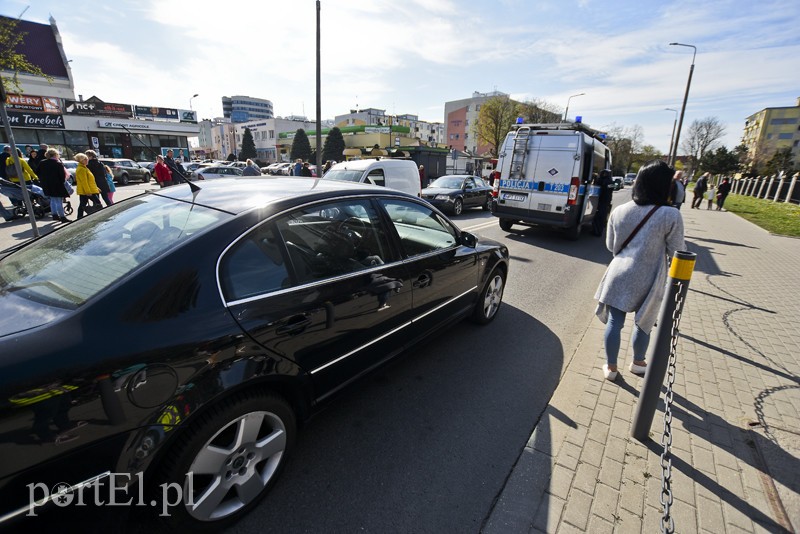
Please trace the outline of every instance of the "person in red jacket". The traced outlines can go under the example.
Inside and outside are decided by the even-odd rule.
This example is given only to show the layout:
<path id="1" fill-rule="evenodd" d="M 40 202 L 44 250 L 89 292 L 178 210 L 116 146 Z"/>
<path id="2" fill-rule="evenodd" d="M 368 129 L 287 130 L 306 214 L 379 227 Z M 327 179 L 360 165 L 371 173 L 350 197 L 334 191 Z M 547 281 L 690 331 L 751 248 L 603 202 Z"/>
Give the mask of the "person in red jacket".
<path id="1" fill-rule="evenodd" d="M 154 168 L 156 176 L 156 179 L 162 188 L 164 188 L 172 185 L 173 180 L 171 171 L 165 163 L 162 155 L 158 155 L 156 164 Z"/>

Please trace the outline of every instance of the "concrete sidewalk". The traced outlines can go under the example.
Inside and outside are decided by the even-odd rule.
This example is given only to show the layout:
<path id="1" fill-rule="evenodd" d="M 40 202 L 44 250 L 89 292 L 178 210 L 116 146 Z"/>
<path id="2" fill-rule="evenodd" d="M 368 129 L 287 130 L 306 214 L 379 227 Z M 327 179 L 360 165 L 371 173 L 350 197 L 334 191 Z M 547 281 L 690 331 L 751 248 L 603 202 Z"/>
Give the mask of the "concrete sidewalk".
<path id="1" fill-rule="evenodd" d="M 683 206 L 688 248 L 698 255 L 680 325 L 672 423 L 672 515 L 676 532 L 794 532 L 800 525 L 800 348 L 797 270 L 800 265 L 800 240 L 772 235 L 731 213 L 693 209 Z M 661 530 L 663 395 L 651 429 L 652 441 L 643 444 L 630 437 L 631 425 L 642 380 L 627 371 L 629 339 L 623 339 L 625 349 L 620 362 L 621 377 L 612 383 L 603 379 L 603 326 L 597 319 L 592 320 L 553 397 L 521 454 L 484 527 L 484 533 L 537 532 L 656 532 Z M 622 334 L 630 336 L 632 316 Z"/>

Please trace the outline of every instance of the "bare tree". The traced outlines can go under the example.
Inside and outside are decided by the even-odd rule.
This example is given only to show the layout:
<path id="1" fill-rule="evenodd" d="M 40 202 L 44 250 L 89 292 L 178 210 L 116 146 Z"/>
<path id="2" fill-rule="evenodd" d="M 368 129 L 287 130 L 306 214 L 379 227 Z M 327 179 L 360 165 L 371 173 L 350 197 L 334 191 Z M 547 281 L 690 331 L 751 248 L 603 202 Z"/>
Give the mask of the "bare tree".
<path id="1" fill-rule="evenodd" d="M 633 165 L 636 161 L 636 155 L 642 151 L 644 134 L 641 125 L 635 125 L 628 127 L 623 127 L 613 123 L 606 127 L 606 139 L 605 143 L 609 148 L 612 154 L 613 168 L 613 172 L 618 175 L 624 174 L 631 171 Z"/>
<path id="2" fill-rule="evenodd" d="M 533 99 L 523 102 L 518 105 L 518 114 L 523 118 L 524 122 L 532 124 L 545 123 L 557 123 L 561 121 L 562 113 L 560 107 L 543 99 L 533 98 Z"/>
<path id="3" fill-rule="evenodd" d="M 712 116 L 699 120 L 694 120 L 688 130 L 686 135 L 681 142 L 681 146 L 685 153 L 691 157 L 693 163 L 692 168 L 697 167 L 696 163 L 702 159 L 705 153 L 716 148 L 722 144 L 718 141 L 725 135 L 725 126 L 720 122 L 718 118 Z"/>

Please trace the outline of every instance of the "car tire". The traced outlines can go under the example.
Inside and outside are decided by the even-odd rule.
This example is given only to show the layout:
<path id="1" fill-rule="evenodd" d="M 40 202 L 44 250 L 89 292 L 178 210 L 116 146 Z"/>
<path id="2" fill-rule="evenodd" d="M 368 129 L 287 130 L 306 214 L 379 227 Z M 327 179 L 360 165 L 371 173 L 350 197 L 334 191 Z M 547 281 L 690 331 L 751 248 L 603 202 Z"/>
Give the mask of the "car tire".
<path id="1" fill-rule="evenodd" d="M 142 178 L 143 183 L 149 184 L 151 180 L 151 176 L 149 172 L 144 174 L 143 179 Z"/>
<path id="2" fill-rule="evenodd" d="M 453 215 L 460 215 L 463 211 L 463 200 L 460 198 L 456 198 L 453 205 L 452 211 Z"/>
<path id="3" fill-rule="evenodd" d="M 505 272 L 501 269 L 495 269 L 490 275 L 479 296 L 471 317 L 472 322 L 483 325 L 487 324 L 494 319 L 502 302 L 502 298 L 505 285 Z"/>
<path id="4" fill-rule="evenodd" d="M 482 209 L 484 211 L 489 211 L 490 207 L 490 199 L 488 195 L 484 203 L 483 202 Z"/>
<path id="5" fill-rule="evenodd" d="M 119 181 L 120 185 L 122 185 L 124 186 L 129 184 L 129 177 L 127 173 L 124 173 L 120 176 Z"/>
<path id="6" fill-rule="evenodd" d="M 260 390 L 249 390 L 223 400 L 203 414 L 170 449 L 162 462 L 158 485 L 151 488 L 154 497 L 163 498 L 160 492 L 164 484 L 176 484 L 183 489 L 183 502 L 169 510 L 169 517 L 163 518 L 176 531 L 219 530 L 237 521 L 258 503 L 275 483 L 293 446 L 296 433 L 296 419 L 292 408 L 282 397 Z M 188 504 L 188 490 L 193 488 L 192 505 Z M 187 476 L 190 472 L 194 474 L 191 483 Z M 162 502 L 156 507 L 160 512 Z"/>
<path id="7" fill-rule="evenodd" d="M 509 219 L 505 219 L 501 218 L 499 222 L 500 227 L 502 230 L 507 232 L 511 231 L 514 221 Z"/>

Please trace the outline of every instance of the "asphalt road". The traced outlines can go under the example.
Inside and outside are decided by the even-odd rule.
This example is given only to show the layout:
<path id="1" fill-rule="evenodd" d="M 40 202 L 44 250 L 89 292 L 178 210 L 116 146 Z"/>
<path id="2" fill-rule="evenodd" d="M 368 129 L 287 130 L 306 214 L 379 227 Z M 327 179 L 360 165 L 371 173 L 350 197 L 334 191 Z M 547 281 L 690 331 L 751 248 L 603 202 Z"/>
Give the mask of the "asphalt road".
<path id="1" fill-rule="evenodd" d="M 517 458 L 533 430 L 590 321 L 594 320 L 594 292 L 610 256 L 601 240 L 586 231 L 576 243 L 551 230 L 515 228 L 511 233 L 503 232 L 489 213 L 473 209 L 454 219 L 461 228 L 507 243 L 513 259 L 503 305 L 494 323 L 482 328 L 463 321 L 347 390 L 304 426 L 283 475 L 265 501 L 228 532 L 244 533 L 267 532 L 411 532 L 462 533 L 479 531 Z M 615 205 L 630 199 L 630 188 L 615 194 Z"/>

